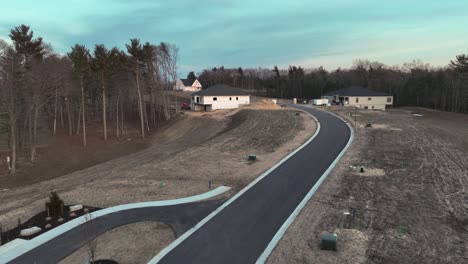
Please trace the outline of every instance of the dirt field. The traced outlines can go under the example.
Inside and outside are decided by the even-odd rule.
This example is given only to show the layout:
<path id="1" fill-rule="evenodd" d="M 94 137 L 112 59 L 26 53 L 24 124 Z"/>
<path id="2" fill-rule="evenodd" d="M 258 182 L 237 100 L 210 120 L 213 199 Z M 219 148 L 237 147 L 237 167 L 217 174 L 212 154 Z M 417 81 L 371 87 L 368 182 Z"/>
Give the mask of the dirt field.
<path id="1" fill-rule="evenodd" d="M 288 230 L 269 259 L 267 263 L 468 263 L 468 196 L 466 188 L 468 181 L 468 115 L 438 112 L 424 109 L 397 109 L 384 112 L 359 110 L 357 121 L 357 131 L 353 144 L 336 167 Z M 338 251 L 322 251 L 319 247 L 319 235 L 323 232 L 338 233 Z M 332 110 L 353 121 L 348 115 L 348 109 L 337 107 Z M 351 208 L 357 208 L 357 213 L 354 220 L 349 216 L 345 216 L 343 212 L 351 212 Z M 365 173 L 361 174 L 358 170 L 349 166 L 365 166 Z M 414 111 L 421 112 L 425 117 L 419 118 L 412 115 Z M 364 128 L 365 123 L 373 123 L 373 128 Z"/>
<path id="2" fill-rule="evenodd" d="M 129 263 L 146 263 L 154 257 L 156 252 L 170 244 L 174 239 L 172 230 L 169 226 L 156 222 L 141 222 L 123 226 L 110 231 L 100 236 L 97 240 L 96 260 L 110 259 L 122 264 Z M 88 247 L 85 246 L 58 263 L 64 264 L 69 263 L 87 263 L 89 255 Z"/>
<path id="3" fill-rule="evenodd" d="M 88 144 L 86 148 L 82 146 L 82 136 L 70 136 L 66 135 L 61 131 L 56 137 L 50 136 L 38 149 L 38 157 L 34 165 L 30 163 L 28 153 L 23 153 L 19 159 L 19 167 L 15 176 L 9 176 L 6 165 L 3 161 L 9 153 L 6 152 L 0 153 L 0 158 L 2 162 L 0 166 L 0 190 L 17 188 L 47 180 L 53 179 L 72 172 L 90 167 L 100 163 L 136 152 L 145 148 L 149 140 L 142 140 L 137 130 L 133 130 L 127 129 L 125 136 L 120 139 L 110 135 L 106 143 L 102 138 L 102 128 L 95 124 L 87 127 L 87 140 Z"/>
<path id="4" fill-rule="evenodd" d="M 229 195 L 239 190 L 250 182 L 308 139 L 315 132 L 315 124 L 310 116 L 301 112 L 280 108 L 273 105 L 263 107 L 258 111 L 255 105 L 236 111 L 217 111 L 213 113 L 195 114 L 185 114 L 168 124 L 153 136 L 150 145 L 141 151 L 50 180 L 0 192 L 0 221 L 5 229 L 16 224 L 18 218 L 25 219 L 42 210 L 49 191 L 56 190 L 67 204 L 83 204 L 101 207 L 107 207 L 126 203 L 170 199 L 194 195 L 208 191 L 208 180 L 212 181 L 213 186 L 226 185 L 234 188 Z M 248 154 L 256 154 L 258 159 L 255 163 L 247 163 Z M 112 252 L 103 251 L 105 257 Z M 152 250 L 151 254 L 155 253 L 159 250 Z"/>

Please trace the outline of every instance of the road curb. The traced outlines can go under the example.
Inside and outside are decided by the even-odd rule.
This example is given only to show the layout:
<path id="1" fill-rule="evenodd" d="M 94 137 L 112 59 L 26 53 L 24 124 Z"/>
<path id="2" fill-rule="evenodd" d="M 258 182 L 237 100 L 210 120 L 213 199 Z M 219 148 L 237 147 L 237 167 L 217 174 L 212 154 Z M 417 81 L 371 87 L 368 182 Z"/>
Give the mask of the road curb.
<path id="1" fill-rule="evenodd" d="M 147 264 L 153 264 L 157 263 L 169 253 L 173 249 L 176 247 L 205 224 L 225 208 L 235 201 L 238 198 L 268 175 L 272 171 L 274 170 L 291 157 L 310 143 L 318 134 L 320 130 L 320 122 L 316 121 L 317 126 L 316 130 L 312 136 L 304 143 L 295 150 L 289 154 L 253 181 L 236 194 L 214 211 L 178 238 L 168 246 L 162 250 L 152 259 Z M 317 120 L 314 116 L 307 112 L 300 109 L 297 109 L 311 116 L 316 120 Z"/>
<path id="2" fill-rule="evenodd" d="M 3 245 L 0 249 L 7 248 L 6 250 L 0 250 L 2 254 L 0 257 L 0 263 L 6 263 L 11 261 L 31 250 L 76 227 L 86 222 L 85 215 L 82 216 L 61 225 L 30 240 L 25 240 L 15 244 L 15 246 L 8 246 L 9 243 Z M 139 208 L 144 208 L 168 206 L 202 201 L 219 195 L 231 189 L 230 187 L 220 186 L 215 189 L 201 194 L 177 199 L 135 203 L 120 205 L 104 209 L 91 213 L 93 219 L 118 212 Z"/>
<path id="3" fill-rule="evenodd" d="M 342 120 L 347 125 L 350 130 L 350 137 L 346 145 L 340 153 L 328 168 L 314 185 L 301 202 L 296 208 L 293 212 L 283 224 L 277 232 L 266 248 L 257 260 L 255 264 L 262 264 L 266 262 L 268 258 L 283 236 L 289 227 L 293 222 L 307 203 L 312 197 L 318 188 L 328 175 L 333 169 L 344 154 L 347 150 L 352 142 L 354 137 L 354 132 L 352 128 L 347 121 L 342 118 L 334 113 L 326 112 L 335 116 Z M 308 113 L 310 115 L 315 118 L 312 114 Z"/>

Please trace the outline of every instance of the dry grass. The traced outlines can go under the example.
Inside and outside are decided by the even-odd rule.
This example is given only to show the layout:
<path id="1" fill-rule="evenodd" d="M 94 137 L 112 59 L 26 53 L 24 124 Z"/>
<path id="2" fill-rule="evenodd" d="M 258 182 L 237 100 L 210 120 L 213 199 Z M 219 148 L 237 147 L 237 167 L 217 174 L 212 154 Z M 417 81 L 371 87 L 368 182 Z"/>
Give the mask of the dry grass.
<path id="1" fill-rule="evenodd" d="M 123 264 L 126 263 L 146 263 L 150 260 L 162 249 L 171 243 L 174 238 L 173 232 L 169 226 L 156 222 L 140 222 L 123 226 L 110 231 L 98 237 L 97 241 L 96 260 L 103 259 L 111 259 Z M 86 245 L 58 263 L 62 264 L 87 263 L 89 257 Z"/>
<path id="2" fill-rule="evenodd" d="M 309 115 L 289 110 L 258 110 L 252 105 L 241 110 L 206 113 L 200 116 L 194 115 L 185 115 L 174 121 L 155 135 L 149 147 L 142 151 L 54 179 L 0 193 L 0 220 L 4 228 L 12 227 L 18 218 L 25 219 L 42 210 L 48 191 L 57 190 L 65 202 L 103 207 L 135 202 L 171 199 L 193 195 L 208 191 L 208 181 L 212 179 L 213 187 L 224 185 L 233 187 L 232 191 L 226 195 L 231 195 L 242 188 L 308 139 L 315 131 L 315 123 Z M 114 259 L 122 263 L 144 263 L 175 238 L 168 228 L 157 223 L 145 223 L 124 226 L 99 237 L 98 257 Z M 81 263 L 86 256 L 86 249 L 82 248 L 64 260 L 64 263 Z M 247 162 L 247 154 L 257 154 L 258 160 L 252 164 Z"/>
<path id="3" fill-rule="evenodd" d="M 468 209 L 467 205 L 468 165 L 468 116 L 423 109 L 417 109 L 423 113 L 424 118 L 416 118 L 411 115 L 412 110 L 396 109 L 385 112 L 375 111 L 360 111 L 358 121 L 356 135 L 354 141 L 337 166 L 328 177 L 288 230 L 269 259 L 268 263 L 451 263 L 466 263 L 466 241 L 468 241 Z M 320 232 L 341 232 L 337 252 L 323 252 L 317 245 Z M 331 110 L 351 120 L 346 107 L 333 107 Z M 357 208 L 357 214 L 354 220 L 344 217 L 342 213 L 352 208 Z M 349 167 L 363 164 L 366 169 L 364 175 Z M 371 128 L 363 128 L 369 120 L 378 125 Z M 403 227 L 403 236 L 399 236 L 399 226 Z"/>

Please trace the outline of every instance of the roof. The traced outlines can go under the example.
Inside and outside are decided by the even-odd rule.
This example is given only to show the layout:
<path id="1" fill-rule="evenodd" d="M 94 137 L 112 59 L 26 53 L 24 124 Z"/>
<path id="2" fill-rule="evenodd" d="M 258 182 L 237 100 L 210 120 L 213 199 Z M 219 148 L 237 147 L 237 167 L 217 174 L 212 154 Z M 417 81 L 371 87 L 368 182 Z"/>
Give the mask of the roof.
<path id="1" fill-rule="evenodd" d="M 386 93 L 374 91 L 361 87 L 356 86 L 352 86 L 352 87 L 343 88 L 335 91 L 329 92 L 323 95 L 324 96 L 332 96 L 336 95 L 343 96 L 390 96 Z"/>
<path id="2" fill-rule="evenodd" d="M 206 89 L 193 93 L 192 95 L 207 96 L 226 96 L 233 95 L 231 96 L 240 95 L 248 95 L 247 93 L 242 90 L 241 89 L 222 84 L 217 84 L 215 85 L 210 87 Z"/>
<path id="3" fill-rule="evenodd" d="M 192 81 L 188 79 L 180 79 L 184 85 L 185 86 L 192 86 L 194 82 L 195 81 Z"/>

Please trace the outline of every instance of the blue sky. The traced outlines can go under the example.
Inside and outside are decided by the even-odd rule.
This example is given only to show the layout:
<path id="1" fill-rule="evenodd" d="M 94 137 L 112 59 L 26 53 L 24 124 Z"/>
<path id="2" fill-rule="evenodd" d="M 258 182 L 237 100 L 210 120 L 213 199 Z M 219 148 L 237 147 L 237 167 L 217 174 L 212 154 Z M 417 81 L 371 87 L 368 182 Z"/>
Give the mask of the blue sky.
<path id="1" fill-rule="evenodd" d="M 468 36 L 466 29 L 468 22 L 468 0 L 391 0 L 290 0 L 284 1 L 268 0 L 163 0 L 61 0 L 33 1 L 15 0 L 2 2 L 0 14 L 0 38 L 7 38 L 10 28 L 23 23 L 30 25 L 36 34 L 41 36 L 61 53 L 66 53 L 74 43 L 82 43 L 91 48 L 97 43 L 123 48 L 130 38 L 136 37 L 154 43 L 164 41 L 176 44 L 180 49 L 179 70 L 182 76 L 191 70 L 198 72 L 203 68 L 222 65 L 226 67 L 271 67 L 275 65 L 286 67 L 291 64 L 307 67 L 317 67 L 322 65 L 326 68 L 350 67 L 354 59 L 361 58 L 376 60 L 392 65 L 419 59 L 437 66 L 444 66 L 458 54 L 468 53 Z"/>

